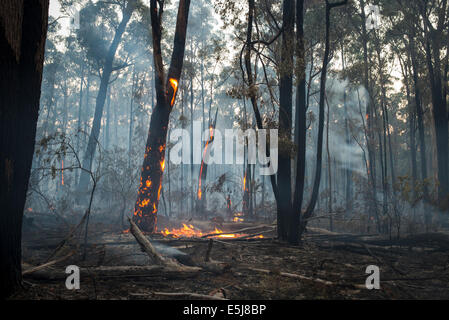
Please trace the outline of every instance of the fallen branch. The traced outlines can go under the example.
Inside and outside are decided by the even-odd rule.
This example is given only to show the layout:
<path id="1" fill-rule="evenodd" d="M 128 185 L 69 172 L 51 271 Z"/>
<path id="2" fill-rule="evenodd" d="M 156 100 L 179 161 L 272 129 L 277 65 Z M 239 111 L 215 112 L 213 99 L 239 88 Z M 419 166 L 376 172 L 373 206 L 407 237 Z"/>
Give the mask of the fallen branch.
<path id="1" fill-rule="evenodd" d="M 184 272 L 180 272 L 179 268 L 173 268 L 156 265 L 150 266 L 106 266 L 91 268 L 80 268 L 80 274 L 88 274 L 97 278 L 122 277 L 128 277 L 132 278 L 137 277 L 158 277 L 172 279 L 190 277 L 198 274 L 197 269 L 189 270 L 181 270 Z M 61 269 L 54 269 L 40 270 L 25 275 L 26 278 L 50 280 L 62 280 L 66 279 L 68 275 L 65 272 L 65 268 Z"/>
<path id="2" fill-rule="evenodd" d="M 64 261 L 70 257 L 74 255 L 75 251 L 72 251 L 72 252 L 65 256 L 47 263 L 40 265 L 41 266 L 32 267 L 22 272 L 22 275 L 25 275 L 33 273 L 51 266 L 61 262 Z"/>
<path id="3" fill-rule="evenodd" d="M 392 264 L 387 261 L 388 260 L 383 260 L 373 254 L 372 252 L 366 244 L 362 244 L 362 245 L 372 257 L 376 259 L 381 265 L 385 263 L 394 271 L 399 274 L 403 276 L 407 274 L 406 273 L 398 269 Z"/>
<path id="4" fill-rule="evenodd" d="M 159 253 L 158 253 L 154 247 L 145 235 L 141 231 L 135 223 L 129 218 L 130 226 L 130 231 L 143 250 L 148 256 L 154 260 L 156 264 L 170 268 L 178 269 L 180 271 L 198 271 L 202 269 L 197 267 L 192 267 L 186 266 L 176 261 L 176 260 L 164 257 Z"/>
<path id="5" fill-rule="evenodd" d="M 215 296 L 201 294 L 193 293 L 179 293 L 159 292 L 153 292 L 150 294 L 154 296 L 173 297 L 181 297 L 185 298 L 186 297 L 193 298 L 199 300 L 228 300 L 228 299 Z"/>
<path id="6" fill-rule="evenodd" d="M 257 233 L 251 234 L 237 238 L 238 239 L 242 240 L 249 239 L 272 232 L 272 230 L 268 230 L 268 231 L 259 232 Z M 262 238 L 256 238 L 259 239 L 264 239 Z"/>
<path id="7" fill-rule="evenodd" d="M 246 267 L 245 269 L 262 273 L 269 274 L 277 274 L 285 277 L 303 280 L 316 282 L 325 285 L 335 285 L 335 283 L 317 278 L 313 278 L 297 274 L 295 274 L 284 272 L 275 272 L 265 269 Z"/>
<path id="8" fill-rule="evenodd" d="M 250 231 L 252 231 L 264 228 L 275 228 L 275 226 L 267 225 L 259 225 L 261 226 L 245 228 L 233 231 L 228 232 L 216 233 L 210 233 L 203 236 L 200 238 L 205 238 L 222 235 L 226 235 L 240 233 L 244 233 Z"/>

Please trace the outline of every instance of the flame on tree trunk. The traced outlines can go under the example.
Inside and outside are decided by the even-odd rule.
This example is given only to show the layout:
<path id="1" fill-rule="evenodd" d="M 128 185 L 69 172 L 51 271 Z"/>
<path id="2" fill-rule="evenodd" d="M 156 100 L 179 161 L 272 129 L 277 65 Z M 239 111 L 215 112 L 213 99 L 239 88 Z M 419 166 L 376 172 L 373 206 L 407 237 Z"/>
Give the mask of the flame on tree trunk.
<path id="1" fill-rule="evenodd" d="M 218 113 L 218 109 L 217 109 L 213 123 L 209 127 L 209 139 L 206 144 L 204 148 L 202 160 L 200 169 L 198 185 L 197 200 L 198 200 L 197 205 L 198 212 L 203 215 L 206 201 L 206 196 L 204 187 L 203 183 L 207 176 L 207 170 L 208 164 L 205 160 L 209 158 L 210 152 L 210 148 L 214 140 L 214 132 L 216 125 L 217 117 Z"/>
<path id="2" fill-rule="evenodd" d="M 181 75 L 185 49 L 185 44 L 190 0 L 180 0 L 179 4 L 173 49 L 170 66 L 167 78 L 165 74 L 162 57 L 161 47 L 163 2 L 155 0 L 151 0 L 149 14 L 151 18 L 152 33 L 153 39 L 153 56 L 155 68 L 155 83 L 157 103 L 152 113 L 142 169 L 141 170 L 141 178 L 133 219 L 142 231 L 149 232 L 156 232 L 157 216 L 159 200 L 161 195 L 163 175 L 165 167 L 165 157 L 166 143 L 170 114 L 174 105 Z"/>

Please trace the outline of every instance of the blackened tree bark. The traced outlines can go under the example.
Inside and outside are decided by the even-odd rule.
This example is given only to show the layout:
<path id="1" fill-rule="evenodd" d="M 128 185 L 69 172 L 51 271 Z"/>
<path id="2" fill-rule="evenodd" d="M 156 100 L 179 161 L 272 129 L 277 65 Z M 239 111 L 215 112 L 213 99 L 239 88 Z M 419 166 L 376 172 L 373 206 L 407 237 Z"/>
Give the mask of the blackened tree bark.
<path id="1" fill-rule="evenodd" d="M 277 182 L 279 193 L 279 201 L 277 202 L 278 220 L 278 235 L 281 240 L 287 240 L 288 236 L 288 220 L 291 216 L 292 206 L 292 192 L 291 165 L 292 155 L 288 146 L 291 140 L 292 126 L 292 101 L 293 79 L 294 28 L 295 20 L 295 2 L 292 0 L 283 0 L 283 29 L 281 59 L 280 70 L 280 86 L 279 91 L 280 95 L 279 122 L 280 150 L 278 154 L 278 162 L 279 166 L 277 178 Z"/>
<path id="2" fill-rule="evenodd" d="M 296 7 L 296 27 L 297 31 L 296 36 L 296 77 L 297 81 L 295 121 L 295 135 L 296 139 L 295 143 L 297 147 L 296 162 L 296 176 L 295 189 L 293 203 L 293 210 L 291 210 L 289 237 L 289 242 L 293 244 L 297 244 L 299 240 L 299 230 L 300 218 L 302 207 L 305 182 L 306 154 L 306 134 L 307 130 L 306 117 L 307 106 L 306 105 L 306 80 L 305 71 L 306 67 L 305 58 L 304 33 L 304 0 L 297 0 Z"/>
<path id="3" fill-rule="evenodd" d="M 22 277 L 21 262 L 21 232 L 23 212 L 33 156 L 37 121 L 38 117 L 44 53 L 47 29 L 49 0 L 28 1 L 14 0 L 3 0 L 0 4 L 0 62 L 2 71 L 0 77 L 0 205 L 1 209 L 0 220 L 0 294 L 2 298 L 9 295 L 20 286 Z"/>
<path id="4" fill-rule="evenodd" d="M 326 9 L 325 17 L 326 28 L 325 37 L 325 48 L 320 83 L 320 91 L 319 110 L 318 131 L 317 146 L 315 175 L 311 198 L 306 210 L 300 222 L 300 235 L 302 234 L 306 227 L 308 219 L 311 217 L 314 211 L 318 197 L 321 178 L 322 166 L 322 154 L 324 130 L 324 116 L 327 73 L 327 68 L 329 63 L 330 47 L 330 14 L 332 9 L 343 5 L 347 4 L 347 0 L 335 3 L 331 3 L 327 0 L 326 1 Z"/>
<path id="5" fill-rule="evenodd" d="M 444 92 L 445 84 L 443 86 L 443 62 L 441 61 L 442 41 L 445 34 L 447 11 L 447 1 L 442 1 L 442 8 L 439 10 L 437 26 L 435 28 L 430 21 L 426 7 L 422 7 L 422 16 L 426 26 L 426 40 L 424 45 L 425 49 L 431 92 L 434 124 L 435 128 L 437 151 L 438 173 L 438 198 L 439 204 L 443 207 L 449 200 L 449 146 L 448 115 L 446 97 L 446 93 Z"/>
<path id="6" fill-rule="evenodd" d="M 161 193 L 163 174 L 165 167 L 165 155 L 166 143 L 169 121 L 169 116 L 174 105 L 179 81 L 181 76 L 185 50 L 186 34 L 187 30 L 190 0 L 180 0 L 179 4 L 172 56 L 169 70 L 167 76 L 165 74 L 161 50 L 162 30 L 162 17 L 164 1 L 151 0 L 150 5 L 150 13 L 153 41 L 153 54 L 155 71 L 156 104 L 152 113 L 142 169 L 141 179 L 136 203 L 134 213 L 134 220 L 144 232 L 156 232 L 158 206 Z"/>
<path id="7" fill-rule="evenodd" d="M 245 83 L 249 89 L 249 96 L 255 116 L 257 128 L 260 129 L 264 129 L 261 114 L 258 105 L 256 94 L 255 84 L 254 77 L 252 69 L 251 60 L 251 54 L 254 43 L 261 42 L 268 46 L 274 42 L 282 33 L 283 29 L 281 29 L 277 35 L 273 39 L 268 42 L 258 41 L 253 41 L 252 39 L 253 25 L 255 6 L 254 0 L 248 0 L 248 14 L 247 35 L 246 42 L 242 49 L 241 54 L 241 61 L 244 52 L 244 63 L 246 71 L 246 77 L 242 67 L 243 79 Z M 274 196 L 277 204 L 279 201 L 279 193 L 275 174 L 270 176 L 270 180 Z M 267 149 L 267 156 L 269 156 L 269 148 L 265 148 Z M 242 60 L 240 64 L 243 64 Z M 278 230 L 279 233 L 279 227 Z"/>
<path id="8" fill-rule="evenodd" d="M 115 32 L 115 34 L 107 53 L 100 79 L 100 85 L 98 94 L 96 100 L 96 104 L 94 118 L 91 131 L 88 142 L 87 148 L 83 160 L 83 168 L 88 169 L 81 172 L 80 181 L 78 187 L 78 191 L 86 191 L 90 180 L 88 171 L 91 171 L 93 159 L 95 155 L 101 127 L 101 121 L 111 75 L 115 71 L 123 67 L 114 67 L 113 65 L 116 52 L 133 12 L 136 8 L 137 2 L 129 0 L 122 8 L 122 19 Z"/>

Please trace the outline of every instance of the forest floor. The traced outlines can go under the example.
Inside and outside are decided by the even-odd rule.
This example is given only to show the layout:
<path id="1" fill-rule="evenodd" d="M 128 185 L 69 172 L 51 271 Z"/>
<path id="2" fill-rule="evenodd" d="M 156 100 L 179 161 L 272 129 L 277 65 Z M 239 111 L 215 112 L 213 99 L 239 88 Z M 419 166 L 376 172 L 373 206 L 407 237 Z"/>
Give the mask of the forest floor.
<path id="1" fill-rule="evenodd" d="M 310 229 L 300 246 L 290 246 L 276 240 L 269 234 L 263 239 L 213 241 L 210 258 L 227 264 L 222 272 L 201 271 L 191 274 L 170 274 L 158 273 L 149 275 L 141 274 L 125 274 L 109 276 L 96 272 L 81 273 L 81 289 L 73 291 L 66 289 L 64 278 L 51 279 L 40 277 L 38 272 L 25 275 L 25 288 L 11 299 L 42 299 L 46 300 L 99 299 L 129 300 L 150 299 L 176 299 L 172 297 L 165 297 L 154 293 L 193 293 L 229 299 L 389 299 L 449 299 L 449 235 L 445 233 L 420 234 L 397 240 L 384 239 L 378 236 L 367 236 L 331 233 L 321 229 Z M 70 257 L 45 269 L 46 274 L 64 271 L 67 265 L 76 265 L 87 270 L 94 270 L 99 266 L 131 266 L 151 264 L 150 258 L 142 251 L 132 235 L 128 233 L 115 232 L 96 226 L 83 262 L 83 246 L 68 245 L 54 259 L 73 253 Z M 45 232 L 45 240 L 42 231 L 28 234 L 24 239 L 23 250 L 24 270 L 43 264 L 65 235 L 56 233 Z M 182 263 L 194 265 L 204 261 L 210 242 L 206 239 L 171 239 L 158 236 L 152 238 L 157 249 L 163 252 L 174 252 L 184 259 L 179 259 Z M 368 276 L 365 272 L 368 265 L 377 265 L 380 269 L 380 290 L 367 290 L 364 286 Z"/>

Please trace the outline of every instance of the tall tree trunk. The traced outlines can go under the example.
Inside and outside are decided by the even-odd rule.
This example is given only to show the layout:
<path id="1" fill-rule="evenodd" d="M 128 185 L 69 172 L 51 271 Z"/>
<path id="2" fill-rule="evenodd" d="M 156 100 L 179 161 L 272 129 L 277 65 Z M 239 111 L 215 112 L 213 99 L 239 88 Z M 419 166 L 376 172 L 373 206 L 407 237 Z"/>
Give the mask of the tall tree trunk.
<path id="1" fill-rule="evenodd" d="M 89 175 L 88 171 L 90 171 L 92 167 L 92 163 L 95 155 L 100 133 L 102 116 L 111 75 L 114 70 L 113 65 L 114 60 L 117 49 L 124 33 L 127 25 L 135 8 L 135 1 L 129 1 L 122 12 L 122 19 L 116 30 L 114 37 L 108 51 L 103 68 L 100 80 L 100 83 L 98 95 L 96 99 L 96 104 L 92 129 L 90 134 L 86 151 L 83 160 L 83 168 L 86 169 L 81 172 L 80 183 L 79 181 L 78 190 L 82 192 L 87 190 L 89 182 Z"/>
<path id="2" fill-rule="evenodd" d="M 410 55 L 412 64 L 413 78 L 415 97 L 416 115 L 418 124 L 419 140 L 420 149 L 421 169 L 421 178 L 423 182 L 423 196 L 425 201 L 429 201 L 428 191 L 428 187 L 425 181 L 427 180 L 427 149 L 425 140 L 424 123 L 423 117 L 424 113 L 422 108 L 421 97 L 421 91 L 419 86 L 419 82 L 418 67 L 416 57 L 415 45 L 413 37 L 409 37 L 410 49 Z M 428 230 L 430 223 L 430 214 L 427 209 L 425 215 L 426 230 Z"/>
<path id="3" fill-rule="evenodd" d="M 296 37 L 296 77 L 297 81 L 296 96 L 295 125 L 295 143 L 297 147 L 296 162 L 296 172 L 295 187 L 293 203 L 293 207 L 291 211 L 289 237 L 290 244 L 297 244 L 299 240 L 299 227 L 302 209 L 305 181 L 306 157 L 306 135 L 307 131 L 306 116 L 307 107 L 306 102 L 306 66 L 304 38 L 304 0 L 297 0 L 296 7 L 296 26 L 297 30 Z"/>
<path id="4" fill-rule="evenodd" d="M 182 71 L 184 57 L 186 36 L 190 3 L 190 0 L 180 0 L 179 4 L 172 56 L 170 67 L 166 78 L 163 64 L 161 48 L 162 27 L 161 14 L 164 7 L 158 7 L 158 0 L 151 0 L 150 5 L 150 11 L 152 28 L 153 44 L 153 53 L 156 75 L 155 79 L 156 95 L 156 105 L 153 109 L 142 168 L 141 180 L 134 212 L 134 220 L 144 232 L 155 232 L 157 223 L 157 213 L 162 185 L 163 174 L 165 166 L 165 154 L 167 134 L 169 122 L 169 116 L 174 105 L 179 82 Z"/>
<path id="5" fill-rule="evenodd" d="M 345 184 L 345 200 L 346 214 L 352 214 L 352 170 L 351 172 L 349 161 L 345 162 L 345 169 L 344 169 L 346 181 Z M 349 124 L 349 118 L 347 100 L 347 96 L 346 89 L 344 89 L 343 98 L 343 105 L 345 117 L 345 141 L 348 147 L 351 145 L 350 131 Z M 346 73 L 346 65 L 344 48 L 344 44 L 342 42 L 341 47 L 342 57 L 342 69 L 344 76 Z"/>
<path id="6" fill-rule="evenodd" d="M 47 29 L 49 0 L 32 1 L 10 0 L 3 0 L 0 4 L 0 66 L 2 71 L 0 77 L 0 203 L 1 211 L 0 217 L 0 297 L 7 297 L 20 286 L 22 278 L 21 253 L 22 219 L 33 156 L 41 90 L 42 73 Z"/>
<path id="7" fill-rule="evenodd" d="M 370 199 L 368 207 L 370 210 L 370 215 L 372 211 L 376 219 L 378 228 L 380 225 L 379 215 L 377 205 L 377 191 L 376 174 L 375 151 L 374 145 L 375 141 L 374 136 L 374 107 L 372 91 L 370 84 L 370 68 L 369 70 L 370 63 L 368 53 L 368 33 L 366 27 L 365 2 L 364 0 L 360 0 L 359 2 L 361 13 L 362 41 L 363 47 L 364 85 L 369 95 L 369 100 L 366 111 L 367 124 L 366 127 L 367 132 L 366 135 L 368 155 L 368 182 L 370 194 Z"/>
<path id="8" fill-rule="evenodd" d="M 448 115 L 446 107 L 446 102 L 443 96 L 443 88 L 441 70 L 440 51 L 440 43 L 437 36 L 430 34 L 431 39 L 427 38 L 425 49 L 426 53 L 431 89 L 433 118 L 435 129 L 437 151 L 438 173 L 438 179 L 439 183 L 438 190 L 438 201 L 440 205 L 449 202 L 449 142 L 448 119 Z"/>
<path id="9" fill-rule="evenodd" d="M 325 37 L 325 48 L 321 73 L 320 86 L 319 114 L 318 127 L 318 132 L 315 175 L 311 198 L 304 215 L 300 223 L 300 235 L 303 233 L 307 225 L 307 220 L 312 216 L 317 202 L 319 191 L 321 178 L 322 166 L 323 137 L 324 133 L 324 122 L 325 102 L 326 90 L 327 70 L 329 62 L 330 48 L 330 19 L 331 9 L 347 4 L 347 0 L 336 3 L 330 3 L 326 0 L 325 24 L 326 28 Z"/>
<path id="10" fill-rule="evenodd" d="M 277 202 L 278 220 L 278 237 L 284 241 L 288 239 L 288 220 L 292 215 L 292 179 L 291 166 L 292 156 L 290 152 L 290 148 L 286 147 L 291 142 L 292 126 L 292 102 L 293 80 L 293 64 L 294 42 L 295 6 L 294 0 L 283 0 L 283 30 L 282 42 L 280 74 L 280 85 L 279 92 L 280 96 L 279 119 L 279 134 L 281 141 L 280 143 L 281 147 L 278 156 L 278 161 L 279 167 L 277 177 L 277 184 L 279 192 L 279 201 Z M 283 149 L 282 144 L 285 146 Z"/>

